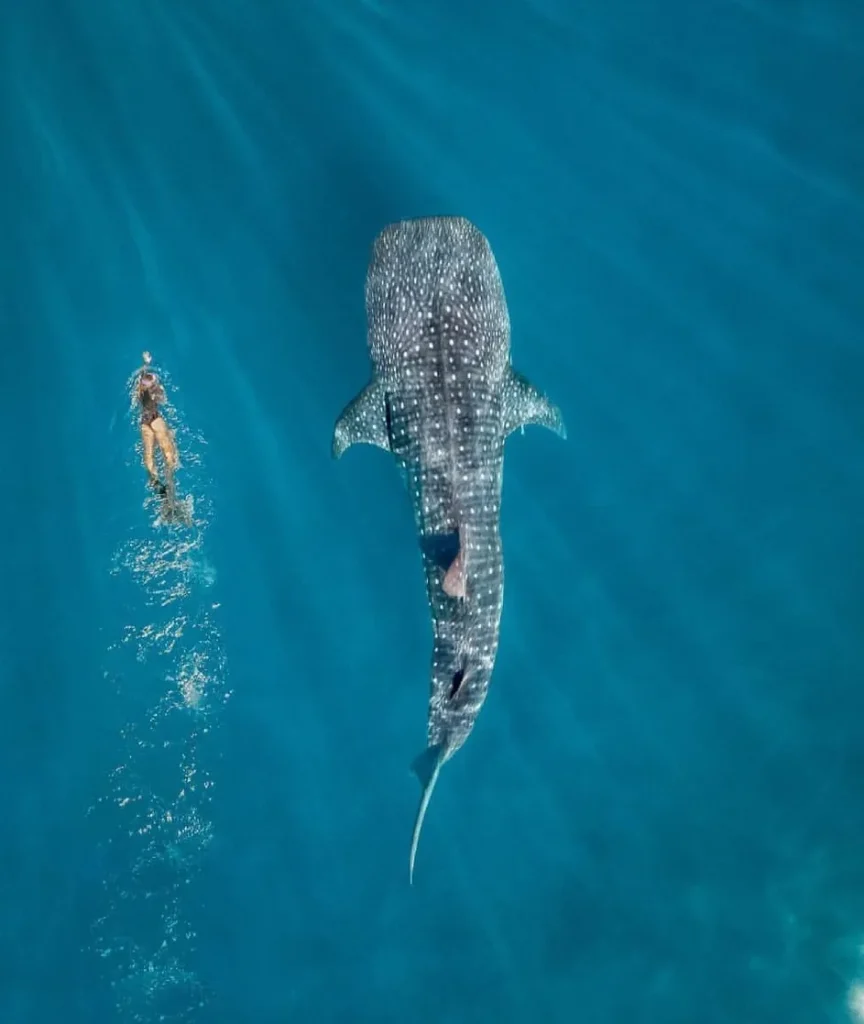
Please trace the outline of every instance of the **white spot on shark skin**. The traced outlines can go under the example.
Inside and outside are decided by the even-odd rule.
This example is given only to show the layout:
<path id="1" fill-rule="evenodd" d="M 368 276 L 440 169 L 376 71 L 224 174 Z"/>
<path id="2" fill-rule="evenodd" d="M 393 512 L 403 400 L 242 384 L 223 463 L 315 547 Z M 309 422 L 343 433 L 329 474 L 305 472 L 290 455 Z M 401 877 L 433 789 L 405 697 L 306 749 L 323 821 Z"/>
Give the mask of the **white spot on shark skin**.
<path id="1" fill-rule="evenodd" d="M 510 322 L 498 268 L 486 238 L 463 217 L 440 217 L 401 222 L 387 227 L 375 241 L 366 281 L 368 336 L 373 368 L 373 382 L 341 415 L 334 433 L 334 454 L 338 457 L 354 442 L 373 443 L 392 452 L 409 487 L 419 537 L 457 542 L 457 550 L 446 557 L 422 546 L 434 638 L 428 724 L 428 758 L 421 777 L 423 796 L 411 841 L 411 875 L 423 820 L 440 769 L 468 738 L 485 699 L 496 655 L 503 595 L 503 566 L 498 535 L 504 439 L 523 420 L 555 427 L 560 421 L 551 405 L 510 369 Z M 369 418 L 365 424 L 358 422 L 361 405 Z"/>

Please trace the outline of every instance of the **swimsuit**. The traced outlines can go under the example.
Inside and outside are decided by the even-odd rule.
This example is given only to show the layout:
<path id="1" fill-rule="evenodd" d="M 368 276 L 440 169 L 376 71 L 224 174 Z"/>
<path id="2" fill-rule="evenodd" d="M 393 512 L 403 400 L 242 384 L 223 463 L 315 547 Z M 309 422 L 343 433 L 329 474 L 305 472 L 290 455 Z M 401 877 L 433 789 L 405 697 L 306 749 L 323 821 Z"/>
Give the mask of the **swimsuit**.
<path id="1" fill-rule="evenodd" d="M 151 387 L 139 390 L 139 399 L 141 407 L 141 425 L 151 426 L 154 420 L 161 417 L 161 413 L 158 407 L 158 403 L 165 400 L 165 395 L 161 385 L 157 383 Z"/>

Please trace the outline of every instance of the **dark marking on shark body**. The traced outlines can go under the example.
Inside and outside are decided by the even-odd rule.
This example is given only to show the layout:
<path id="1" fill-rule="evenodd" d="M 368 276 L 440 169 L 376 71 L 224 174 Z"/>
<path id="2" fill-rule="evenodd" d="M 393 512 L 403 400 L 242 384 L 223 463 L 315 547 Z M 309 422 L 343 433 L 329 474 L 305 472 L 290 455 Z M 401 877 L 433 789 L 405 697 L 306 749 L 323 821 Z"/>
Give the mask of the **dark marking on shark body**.
<path id="1" fill-rule="evenodd" d="M 464 680 L 465 674 L 465 669 L 461 666 L 454 674 L 451 684 L 450 690 L 448 695 L 451 700 L 456 696 Z"/>
<path id="2" fill-rule="evenodd" d="M 384 229 L 375 241 L 366 280 L 368 340 L 373 372 L 371 383 L 344 409 L 335 426 L 332 449 L 336 459 L 357 442 L 375 445 L 394 455 L 411 498 L 423 564 L 434 639 L 426 750 L 413 764 L 423 790 L 412 837 L 408 874 L 411 880 L 422 825 L 441 767 L 466 741 L 485 702 L 498 648 L 504 576 L 499 522 L 505 438 L 527 424 L 539 424 L 566 437 L 560 410 L 510 365 L 510 321 L 499 271 L 487 239 L 473 224 L 461 217 L 437 217 L 399 222 Z"/>

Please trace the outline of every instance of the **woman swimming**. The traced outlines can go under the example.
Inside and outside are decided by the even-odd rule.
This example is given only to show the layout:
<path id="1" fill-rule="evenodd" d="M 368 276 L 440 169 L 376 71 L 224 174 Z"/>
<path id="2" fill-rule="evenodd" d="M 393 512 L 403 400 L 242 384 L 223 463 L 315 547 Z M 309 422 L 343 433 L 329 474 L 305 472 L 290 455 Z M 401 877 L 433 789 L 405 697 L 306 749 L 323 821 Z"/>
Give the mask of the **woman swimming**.
<path id="1" fill-rule="evenodd" d="M 177 451 L 173 433 L 165 422 L 159 407 L 167 401 L 164 388 L 158 375 L 149 369 L 151 357 L 149 352 L 143 352 L 144 366 L 138 371 L 135 389 L 136 398 L 140 409 L 140 427 L 143 445 L 143 459 L 150 485 L 163 497 L 170 497 L 173 491 L 174 473 L 178 465 Z M 155 444 L 157 442 L 162 453 L 165 470 L 166 483 L 162 482 L 157 474 L 154 457 Z"/>

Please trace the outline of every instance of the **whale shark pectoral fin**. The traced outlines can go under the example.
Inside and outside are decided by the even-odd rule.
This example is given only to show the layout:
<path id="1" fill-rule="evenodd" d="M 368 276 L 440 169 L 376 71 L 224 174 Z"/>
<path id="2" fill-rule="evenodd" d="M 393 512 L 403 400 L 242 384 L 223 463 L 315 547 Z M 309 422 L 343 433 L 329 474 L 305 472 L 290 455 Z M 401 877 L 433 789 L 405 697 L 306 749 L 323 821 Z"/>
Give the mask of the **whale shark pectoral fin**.
<path id="1" fill-rule="evenodd" d="M 443 744 L 438 744 L 427 748 L 413 763 L 411 767 L 417 776 L 422 787 L 421 799 L 415 821 L 412 837 L 409 862 L 409 884 L 413 884 L 414 865 L 421 832 L 427 809 L 445 758 L 445 748 Z"/>
<path id="2" fill-rule="evenodd" d="M 566 429 L 560 409 L 555 405 L 523 375 L 511 369 L 504 386 L 503 406 L 504 410 L 504 434 L 505 438 L 515 430 L 534 424 L 543 426 L 552 431 L 562 438 L 566 438 Z"/>
<path id="3" fill-rule="evenodd" d="M 385 388 L 379 381 L 374 380 L 347 405 L 336 422 L 332 443 L 332 456 L 337 459 L 352 445 L 360 443 L 375 445 L 389 452 L 390 450 Z"/>

